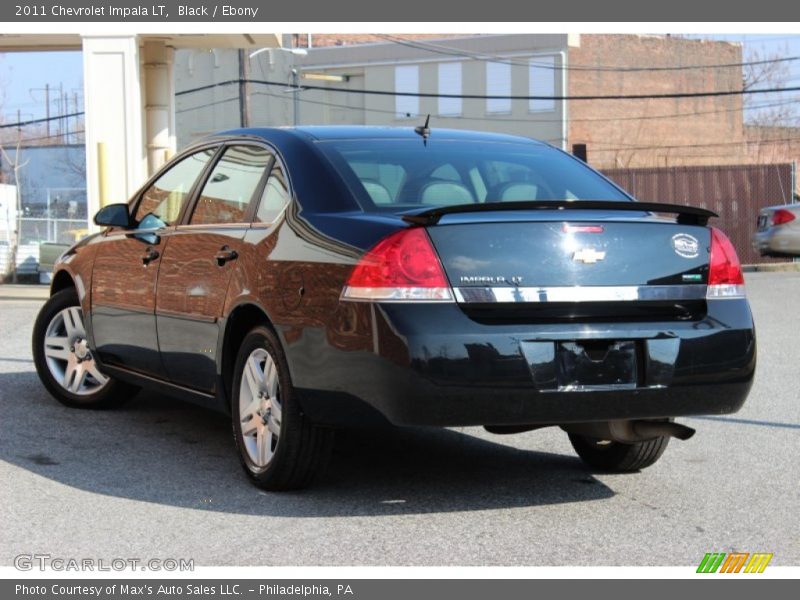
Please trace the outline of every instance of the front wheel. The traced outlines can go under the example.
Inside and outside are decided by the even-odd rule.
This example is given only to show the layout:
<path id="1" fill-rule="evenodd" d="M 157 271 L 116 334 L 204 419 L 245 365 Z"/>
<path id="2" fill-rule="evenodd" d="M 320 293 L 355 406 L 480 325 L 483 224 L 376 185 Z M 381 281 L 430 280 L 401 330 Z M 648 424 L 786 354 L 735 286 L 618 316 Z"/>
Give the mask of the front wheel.
<path id="1" fill-rule="evenodd" d="M 579 456 L 588 466 L 605 471 L 622 473 L 638 471 L 654 464 L 664 452 L 669 442 L 669 437 L 664 436 L 633 443 L 623 443 L 610 440 L 604 440 L 578 434 L 568 434 L 571 444 Z"/>
<path id="2" fill-rule="evenodd" d="M 324 466 L 330 454 L 333 438 L 333 431 L 314 426 L 300 410 L 285 358 L 275 334 L 265 327 L 255 327 L 245 338 L 238 353 L 234 369 L 232 408 L 232 420 L 233 432 L 241 463 L 252 482 L 260 488 L 273 491 L 296 489 L 307 486 Z"/>
<path id="3" fill-rule="evenodd" d="M 32 350 L 36 370 L 44 386 L 58 401 L 67 406 L 77 408 L 110 408 L 124 403 L 139 390 L 134 387 L 113 379 L 101 371 L 88 344 L 83 314 L 76 290 L 69 288 L 54 294 L 41 309 L 34 326 L 32 340 Z"/>

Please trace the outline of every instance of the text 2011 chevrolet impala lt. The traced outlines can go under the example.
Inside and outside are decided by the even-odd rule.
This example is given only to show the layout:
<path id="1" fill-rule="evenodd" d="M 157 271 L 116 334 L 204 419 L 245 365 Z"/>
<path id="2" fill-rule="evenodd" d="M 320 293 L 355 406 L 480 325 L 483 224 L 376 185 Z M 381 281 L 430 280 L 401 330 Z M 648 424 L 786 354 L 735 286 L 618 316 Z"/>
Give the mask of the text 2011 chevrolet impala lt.
<path id="1" fill-rule="evenodd" d="M 480 426 L 501 434 L 561 425 L 581 458 L 595 469 L 636 471 L 657 461 L 671 436 L 686 440 L 694 431 L 672 421 L 677 416 L 731 413 L 742 407 L 753 380 L 756 358 L 755 332 L 736 252 L 722 232 L 706 224 L 714 214 L 698 208 L 639 203 L 585 164 L 548 145 L 513 136 L 422 129 L 308 127 L 292 129 L 246 129 L 222 133 L 183 151 L 126 203 L 106 206 L 94 218 L 105 229 L 73 246 L 56 265 L 50 298 L 35 323 L 32 352 L 43 384 L 60 402 L 73 407 L 107 407 L 121 402 L 145 386 L 228 410 L 242 464 L 256 485 L 277 491 L 309 483 L 330 450 L 333 427 L 376 419 L 399 425 Z"/>

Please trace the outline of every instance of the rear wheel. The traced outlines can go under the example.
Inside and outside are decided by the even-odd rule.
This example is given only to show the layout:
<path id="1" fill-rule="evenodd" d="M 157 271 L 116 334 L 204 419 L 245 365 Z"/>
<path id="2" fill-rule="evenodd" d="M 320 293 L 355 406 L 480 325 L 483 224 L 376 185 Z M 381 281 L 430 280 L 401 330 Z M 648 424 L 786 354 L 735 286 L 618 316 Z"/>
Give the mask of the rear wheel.
<path id="1" fill-rule="evenodd" d="M 234 369 L 232 408 L 233 432 L 241 463 L 252 482 L 263 489 L 275 491 L 301 488 L 309 484 L 326 464 L 332 447 L 333 431 L 314 426 L 300 410 L 284 356 L 273 332 L 264 327 L 255 327 L 245 338 L 238 353 Z"/>
<path id="2" fill-rule="evenodd" d="M 663 436 L 644 441 L 632 443 L 623 443 L 610 440 L 604 440 L 577 434 L 568 434 L 571 444 L 581 459 L 592 468 L 613 472 L 634 472 L 650 466 L 656 462 L 664 452 L 669 442 L 669 437 Z"/>
<path id="3" fill-rule="evenodd" d="M 73 287 L 54 294 L 43 306 L 35 322 L 32 339 L 32 348 L 34 361 L 38 375 L 49 392 L 60 402 L 66 406 L 80 408 L 109 408 L 122 404 L 134 395 L 139 389 L 122 382 L 116 381 L 101 371 L 88 344 L 83 314 L 77 294 Z"/>

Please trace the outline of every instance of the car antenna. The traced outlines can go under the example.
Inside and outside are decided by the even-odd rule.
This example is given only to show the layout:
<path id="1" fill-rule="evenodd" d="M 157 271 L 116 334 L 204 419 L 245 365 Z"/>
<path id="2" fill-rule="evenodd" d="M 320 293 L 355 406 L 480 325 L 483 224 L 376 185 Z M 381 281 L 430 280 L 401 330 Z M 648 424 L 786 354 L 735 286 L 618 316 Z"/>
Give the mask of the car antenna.
<path id="1" fill-rule="evenodd" d="M 414 132 L 422 137 L 424 145 L 427 146 L 427 140 L 430 135 L 431 131 L 429 127 L 430 114 L 428 114 L 424 125 L 415 127 Z"/>

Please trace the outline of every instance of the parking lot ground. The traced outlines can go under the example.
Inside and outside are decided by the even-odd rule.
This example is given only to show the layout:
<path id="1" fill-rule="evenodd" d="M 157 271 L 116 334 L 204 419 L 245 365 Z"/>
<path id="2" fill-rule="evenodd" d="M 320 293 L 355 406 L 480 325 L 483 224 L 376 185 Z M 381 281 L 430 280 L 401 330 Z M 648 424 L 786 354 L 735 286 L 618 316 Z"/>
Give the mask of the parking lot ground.
<path id="1" fill-rule="evenodd" d="M 622 475 L 592 473 L 576 458 L 563 432 L 553 428 L 511 436 L 494 436 L 478 428 L 340 432 L 331 466 L 315 488 L 296 493 L 266 494 L 249 485 L 240 471 L 225 417 L 152 393 L 142 393 L 123 409 L 108 412 L 68 410 L 55 402 L 39 383 L 30 356 L 30 333 L 41 300 L 0 299 L 0 564 L 9 566 L 19 553 L 46 553 L 62 557 L 193 558 L 197 565 L 696 565 L 706 552 L 774 552 L 773 565 L 800 565 L 800 310 L 800 273 L 747 273 L 747 285 L 758 329 L 759 360 L 756 382 L 745 408 L 735 415 L 680 419 L 699 431 L 687 442 L 672 441 L 661 461 L 641 473 Z"/>

